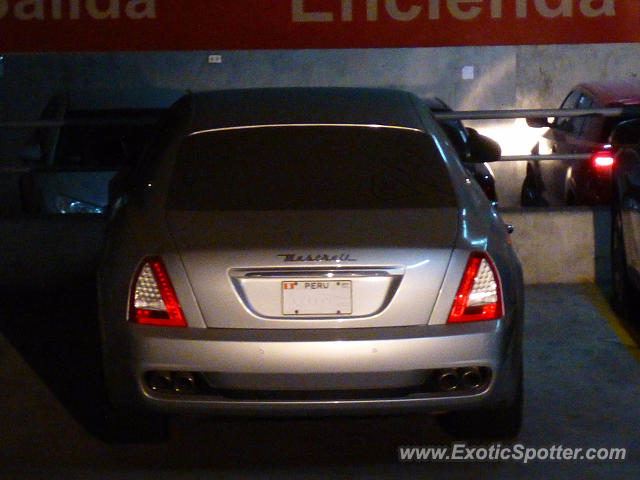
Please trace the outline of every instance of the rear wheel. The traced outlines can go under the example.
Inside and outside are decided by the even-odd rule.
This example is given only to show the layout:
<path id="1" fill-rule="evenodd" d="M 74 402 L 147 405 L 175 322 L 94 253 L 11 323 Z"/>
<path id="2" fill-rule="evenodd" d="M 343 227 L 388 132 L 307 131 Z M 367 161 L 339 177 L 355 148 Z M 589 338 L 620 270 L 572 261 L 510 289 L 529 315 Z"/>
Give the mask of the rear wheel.
<path id="1" fill-rule="evenodd" d="M 520 432 L 523 410 L 523 375 L 522 362 L 520 361 L 517 374 L 517 382 L 514 396 L 507 405 L 500 407 L 451 412 L 439 417 L 439 421 L 444 430 L 455 438 L 464 439 L 472 439 L 476 438 L 494 440 L 514 440 Z"/>

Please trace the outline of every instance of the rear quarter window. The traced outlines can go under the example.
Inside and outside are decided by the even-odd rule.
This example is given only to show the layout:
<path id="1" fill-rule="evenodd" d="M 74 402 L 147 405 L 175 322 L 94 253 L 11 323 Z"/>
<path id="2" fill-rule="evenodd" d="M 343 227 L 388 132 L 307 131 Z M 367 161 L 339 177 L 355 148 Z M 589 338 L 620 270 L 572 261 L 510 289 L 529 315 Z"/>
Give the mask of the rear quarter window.
<path id="1" fill-rule="evenodd" d="M 430 135 L 407 129 L 380 127 L 338 126 L 279 126 L 220 130 L 195 134 L 185 138 L 177 156 L 168 196 L 167 208 L 178 210 L 262 210 L 416 208 L 456 207 L 456 198 L 444 160 Z"/>

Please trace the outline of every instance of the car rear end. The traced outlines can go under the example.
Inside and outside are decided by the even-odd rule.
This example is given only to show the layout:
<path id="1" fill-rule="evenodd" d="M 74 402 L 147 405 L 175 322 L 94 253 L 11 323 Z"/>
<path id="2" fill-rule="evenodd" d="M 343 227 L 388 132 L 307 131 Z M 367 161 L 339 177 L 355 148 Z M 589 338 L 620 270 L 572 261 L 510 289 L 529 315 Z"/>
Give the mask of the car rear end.
<path id="1" fill-rule="evenodd" d="M 614 117 L 593 117 L 584 121 L 583 134 L 584 139 L 578 140 L 574 146 L 574 152 L 589 154 L 589 159 L 581 162 L 573 162 L 568 181 L 572 183 L 567 190 L 573 195 L 568 199 L 568 203 L 594 205 L 610 204 L 612 197 L 612 176 L 615 163 L 616 152 L 614 147 L 609 144 L 609 137 L 614 127 L 623 120 L 624 116 Z M 616 102 L 596 106 L 602 108 L 617 108 L 624 107 L 624 103 Z"/>
<path id="2" fill-rule="evenodd" d="M 117 213 L 99 283 L 107 381 L 112 402 L 164 412 L 258 415 L 289 415 L 439 411 L 496 405 L 513 397 L 520 357 L 522 317 L 522 282 L 519 264 L 507 242 L 506 231 L 477 186 L 466 178 L 449 145 L 435 134 L 408 127 L 347 124 L 292 124 L 230 127 L 191 132 L 178 141 L 142 194 Z"/>
<path id="3" fill-rule="evenodd" d="M 579 86 L 593 102 L 587 108 L 611 108 L 624 110 L 622 115 L 606 117 L 602 116 L 594 116 L 577 120 L 580 129 L 579 136 L 575 143 L 570 145 L 572 153 L 585 153 L 591 155 L 589 159 L 580 163 L 573 163 L 569 180 L 574 202 L 580 204 L 596 205 L 601 204 L 610 204 L 612 199 L 612 177 L 615 164 L 616 150 L 610 143 L 610 134 L 618 124 L 626 119 L 635 117 L 640 100 L 640 85 L 634 82 L 598 82 L 590 84 L 583 84 Z"/>

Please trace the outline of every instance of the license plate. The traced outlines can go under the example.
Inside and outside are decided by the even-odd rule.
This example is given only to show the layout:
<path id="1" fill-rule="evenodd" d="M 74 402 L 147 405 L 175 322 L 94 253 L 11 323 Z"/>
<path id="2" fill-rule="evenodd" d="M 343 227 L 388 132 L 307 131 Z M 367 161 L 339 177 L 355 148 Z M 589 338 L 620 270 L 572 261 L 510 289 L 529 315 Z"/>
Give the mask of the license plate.
<path id="1" fill-rule="evenodd" d="M 305 281 L 282 281 L 282 301 L 283 315 L 347 315 L 352 313 L 351 281 L 325 281 L 321 280 Z"/>

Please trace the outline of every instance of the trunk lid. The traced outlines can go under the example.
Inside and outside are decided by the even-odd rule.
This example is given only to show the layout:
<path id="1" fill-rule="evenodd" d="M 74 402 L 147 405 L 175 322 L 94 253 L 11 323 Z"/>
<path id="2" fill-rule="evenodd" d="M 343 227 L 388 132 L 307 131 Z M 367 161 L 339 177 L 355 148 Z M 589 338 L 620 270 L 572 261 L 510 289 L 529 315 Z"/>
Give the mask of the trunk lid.
<path id="1" fill-rule="evenodd" d="M 457 236 L 458 213 L 456 208 L 418 209 L 267 211 L 167 211 L 167 222 L 206 325 L 211 328 L 344 328 L 419 325 L 427 323 L 439 293 Z"/>

